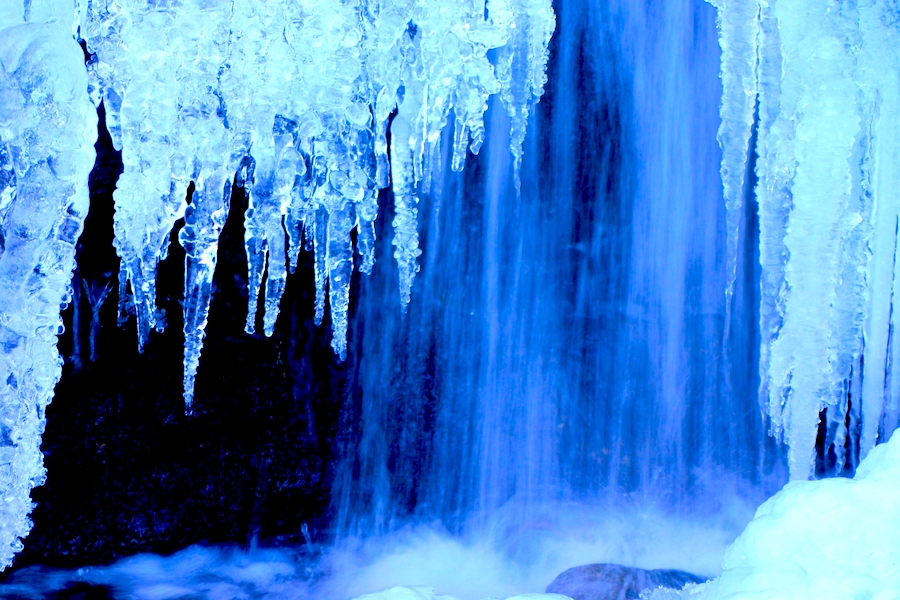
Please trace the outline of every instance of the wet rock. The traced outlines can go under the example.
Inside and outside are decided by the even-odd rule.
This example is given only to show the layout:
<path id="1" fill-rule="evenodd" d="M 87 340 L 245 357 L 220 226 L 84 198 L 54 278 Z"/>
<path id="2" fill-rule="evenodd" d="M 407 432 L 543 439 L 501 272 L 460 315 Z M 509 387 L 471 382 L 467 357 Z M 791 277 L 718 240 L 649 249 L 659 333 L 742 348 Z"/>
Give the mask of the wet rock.
<path id="1" fill-rule="evenodd" d="M 559 575 L 546 589 L 547 593 L 556 593 L 571 597 L 574 600 L 637 600 L 643 590 L 661 587 L 681 590 L 688 583 L 703 583 L 705 579 L 683 571 L 675 570 L 648 570 L 612 564 L 594 564 L 571 568 Z"/>

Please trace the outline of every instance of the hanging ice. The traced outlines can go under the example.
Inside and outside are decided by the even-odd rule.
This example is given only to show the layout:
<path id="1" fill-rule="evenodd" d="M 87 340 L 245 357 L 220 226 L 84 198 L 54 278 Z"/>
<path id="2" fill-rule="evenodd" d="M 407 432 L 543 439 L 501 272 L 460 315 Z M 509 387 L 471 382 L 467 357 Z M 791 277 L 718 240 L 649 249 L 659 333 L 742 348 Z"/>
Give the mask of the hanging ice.
<path id="1" fill-rule="evenodd" d="M 484 138 L 483 118 L 489 95 L 500 93 L 513 119 L 515 156 L 519 156 L 529 105 L 540 96 L 554 16 L 548 0 L 438 2 L 195 0 L 15 0 L 0 3 L 0 314 L 0 566 L 9 565 L 29 529 L 30 489 L 45 476 L 39 449 L 45 409 L 60 373 L 56 339 L 74 261 L 74 249 L 87 209 L 87 177 L 95 156 L 96 114 L 90 101 L 104 103 L 113 144 L 123 152 L 124 169 L 115 192 L 115 245 L 120 258 L 120 319 L 126 319 L 131 295 L 138 322 L 138 345 L 142 349 L 154 327 L 162 327 L 155 302 L 155 277 L 176 221 L 185 218 L 178 238 L 186 253 L 184 303 L 184 386 L 189 411 L 209 308 L 219 237 L 228 213 L 232 183 L 246 187 L 250 200 L 245 219 L 250 297 L 246 330 L 255 331 L 257 298 L 265 275 L 263 330 L 272 334 L 288 268 L 294 270 L 302 243 L 315 252 L 317 321 L 323 319 L 327 286 L 337 354 L 345 355 L 350 278 L 354 267 L 352 232 L 356 230 L 361 272 L 373 269 L 378 190 L 390 184 L 387 129 L 393 114 L 392 161 L 396 209 L 394 246 L 400 269 L 400 299 L 407 304 L 417 265 L 416 203 L 441 165 L 438 141 L 451 113 L 455 118 L 453 169 L 462 169 L 467 147 L 477 153 Z M 83 38 L 92 55 L 86 73 L 74 34 Z M 498 65 L 491 64 L 487 53 L 499 49 Z"/>
<path id="2" fill-rule="evenodd" d="M 844 3 L 786 0 L 768 1 L 719 1 L 724 97 L 722 106 L 723 180 L 727 196 L 734 195 L 743 159 L 739 149 L 749 137 L 748 102 L 738 103 L 739 93 L 731 82 L 749 77 L 748 65 L 755 65 L 755 85 L 759 90 L 756 195 L 759 202 L 761 281 L 761 400 L 776 435 L 785 434 L 793 478 L 807 478 L 811 471 L 820 413 L 827 406 L 836 453 L 841 457 L 847 432 L 845 422 L 849 406 L 861 411 L 860 455 L 864 456 L 885 433 L 894 429 L 897 409 L 898 346 L 894 332 L 898 280 L 894 276 L 897 245 L 897 204 L 900 193 L 900 95 L 900 13 L 895 3 L 879 0 Z M 734 31 L 740 31 L 741 43 L 736 44 Z M 743 84 L 748 96 L 754 84 Z M 748 42 L 758 35 L 758 45 Z"/>
<path id="3" fill-rule="evenodd" d="M 73 1 L 59 0 L 52 2 L 0 3 L 0 375 L 0 570 L 10 565 L 31 527 L 30 488 L 43 482 L 45 473 L 40 446 L 46 408 L 60 374 L 61 362 L 56 349 L 57 335 L 61 327 L 60 310 L 70 299 L 69 283 L 74 265 L 75 245 L 88 209 L 87 177 L 94 161 L 93 143 L 96 138 L 96 111 L 89 101 L 81 50 L 72 37 Z"/>
<path id="4" fill-rule="evenodd" d="M 738 245 L 738 235 L 749 151 L 748 146 L 750 139 L 757 93 L 756 71 L 758 34 L 757 17 L 759 9 L 755 1 L 727 3 L 728 10 L 724 10 L 725 0 L 709 0 L 719 8 L 717 23 L 722 54 L 721 78 L 723 89 L 721 108 L 722 118 L 718 134 L 718 138 L 723 154 L 721 173 L 726 205 L 726 309 L 730 311 L 736 276 Z"/>
<path id="5" fill-rule="evenodd" d="M 208 311 L 218 238 L 227 210 L 231 175 L 240 170 L 237 183 L 248 190 L 250 202 L 245 218 L 250 294 L 246 330 L 256 330 L 258 301 L 262 294 L 264 334 L 272 334 L 288 268 L 295 268 L 303 237 L 315 254 L 317 321 L 323 319 L 327 286 L 336 353 L 345 356 L 350 279 L 354 266 L 351 232 L 356 230 L 361 272 L 371 271 L 378 190 L 392 184 L 395 199 L 394 246 L 399 267 L 401 304 L 406 307 L 418 267 L 417 194 L 428 192 L 433 173 L 442 168 L 438 141 L 451 113 L 454 117 L 453 169 L 462 169 L 467 147 L 477 154 L 484 136 L 483 118 L 489 96 L 499 93 L 512 117 L 512 149 L 518 166 L 529 107 L 542 93 L 549 38 L 556 24 L 550 0 L 372 1 L 321 2 L 317 1 L 96 0 L 81 6 L 84 39 L 95 57 L 89 65 L 106 108 L 108 126 L 125 165 L 116 193 L 116 246 L 122 262 L 121 298 L 125 298 L 129 282 L 136 309 L 141 348 L 158 322 L 153 280 L 174 223 L 184 214 L 186 223 L 180 239 L 188 254 L 185 284 L 185 398 L 189 405 Z M 191 180 L 197 185 L 187 212 L 183 196 Z M 388 167 L 387 126 L 391 127 L 391 159 Z M 496 49 L 495 65 L 487 57 Z"/>

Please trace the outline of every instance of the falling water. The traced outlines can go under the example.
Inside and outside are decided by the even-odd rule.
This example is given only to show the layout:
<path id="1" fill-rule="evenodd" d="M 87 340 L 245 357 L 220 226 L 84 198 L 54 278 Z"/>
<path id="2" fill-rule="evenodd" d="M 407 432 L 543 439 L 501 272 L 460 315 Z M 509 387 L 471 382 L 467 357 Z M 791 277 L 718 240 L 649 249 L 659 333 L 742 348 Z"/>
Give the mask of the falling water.
<path id="1" fill-rule="evenodd" d="M 556 6 L 559 33 L 552 42 L 546 94 L 532 115 L 518 194 L 514 183 L 506 114 L 496 103 L 489 109 L 487 144 L 460 175 L 447 169 L 420 206 L 422 270 L 413 287 L 413 310 L 402 314 L 395 299 L 397 274 L 384 243 L 374 275 L 360 279 L 360 297 L 351 333 L 359 385 L 346 396 L 342 457 L 333 492 L 337 529 L 345 535 L 388 531 L 412 519 L 441 521 L 452 530 L 488 518 L 502 507 L 526 523 L 549 504 L 635 495 L 673 503 L 705 495 L 725 482 L 762 485 L 781 468 L 758 408 L 758 243 L 752 194 L 747 194 L 740 234 L 737 287 L 730 308 L 726 304 L 724 208 L 716 136 L 721 88 L 714 8 L 700 0 L 561 0 Z M 381 233 L 386 236 L 390 214 L 382 216 Z"/>

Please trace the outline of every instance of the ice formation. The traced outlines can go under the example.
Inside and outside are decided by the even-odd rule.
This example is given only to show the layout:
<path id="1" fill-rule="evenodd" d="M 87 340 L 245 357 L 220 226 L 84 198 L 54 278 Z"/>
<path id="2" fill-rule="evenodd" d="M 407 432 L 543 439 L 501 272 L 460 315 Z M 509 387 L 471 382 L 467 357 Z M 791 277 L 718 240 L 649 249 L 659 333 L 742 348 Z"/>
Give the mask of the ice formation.
<path id="1" fill-rule="evenodd" d="M 548 42 L 556 24 L 550 0 L 384 1 L 345 1 L 98 0 L 81 5 L 82 35 L 94 57 L 88 66 L 103 100 L 114 145 L 123 152 L 124 170 L 115 193 L 115 243 L 122 262 L 119 297 L 124 300 L 129 281 L 136 307 L 140 346 L 159 323 L 154 297 L 156 269 L 176 220 L 184 214 L 185 226 L 178 237 L 186 251 L 184 389 L 189 409 L 208 314 L 218 238 L 228 211 L 233 174 L 251 199 L 244 221 L 250 292 L 246 331 L 255 332 L 258 299 L 262 296 L 264 333 L 272 335 L 288 270 L 294 271 L 302 245 L 315 253 L 316 321 L 323 320 L 327 287 L 335 353 L 345 356 L 350 279 L 354 266 L 352 231 L 356 232 L 360 272 L 372 270 L 378 190 L 391 185 L 394 195 L 394 254 L 400 270 L 400 299 L 405 308 L 418 267 L 417 194 L 427 192 L 433 176 L 442 166 L 439 140 L 449 118 L 453 117 L 452 169 L 462 169 L 467 150 L 477 153 L 484 139 L 483 117 L 489 96 L 499 93 L 512 118 L 513 153 L 519 158 L 530 104 L 542 94 Z M 188 205 L 184 197 L 190 181 L 196 186 Z"/>
<path id="2" fill-rule="evenodd" d="M 30 488 L 43 482 L 45 473 L 40 446 L 46 405 L 50 402 L 62 365 L 56 348 L 57 336 L 61 328 L 60 307 L 69 301 L 76 242 L 88 209 L 87 178 L 94 161 L 93 143 L 96 138 L 96 113 L 85 92 L 88 85 L 81 50 L 72 36 L 73 9 L 71 0 L 50 2 L 0 3 L 0 374 L 0 569 L 8 567 L 30 529 Z"/>
<path id="3" fill-rule="evenodd" d="M 900 336 L 894 335 L 898 317 L 897 217 L 900 194 L 900 63 L 900 10 L 894 1 L 872 0 L 844 3 L 809 0 L 709 0 L 718 7 L 723 80 L 722 123 L 719 139 L 723 150 L 722 172 L 727 202 L 730 240 L 746 171 L 753 107 L 757 105 L 756 195 L 759 205 L 761 281 L 761 409 L 769 415 L 772 432 L 787 441 L 792 478 L 806 478 L 811 475 L 820 411 L 827 410 L 828 440 L 837 457 L 837 473 L 857 457 L 845 457 L 845 447 L 863 456 L 896 427 L 900 397 Z M 734 244 L 729 241 L 729 268 L 732 272 Z"/>
<path id="4" fill-rule="evenodd" d="M 482 144 L 488 97 L 498 93 L 511 117 L 512 151 L 518 166 L 530 104 L 542 95 L 549 40 L 556 23 L 550 0 L 385 1 L 127 0 L 25 0 L 0 3 L 0 289 L 3 383 L 0 399 L 0 563 L 8 565 L 29 529 L 30 489 L 45 476 L 39 447 L 45 409 L 61 370 L 55 343 L 74 261 L 74 249 L 87 209 L 87 177 L 94 160 L 97 116 L 91 103 L 103 101 L 114 146 L 123 152 L 124 171 L 115 191 L 115 245 L 120 259 L 120 320 L 134 307 L 142 349 L 152 329 L 163 325 L 155 303 L 155 276 L 177 219 L 185 218 L 179 239 L 186 252 L 184 304 L 184 393 L 189 411 L 208 313 L 219 237 L 227 215 L 232 183 L 246 187 L 250 199 L 245 221 L 250 293 L 246 331 L 255 331 L 258 296 L 263 295 L 265 335 L 272 334 L 288 269 L 295 269 L 301 245 L 315 252 L 316 319 L 322 321 L 328 289 L 335 353 L 345 356 L 349 286 L 354 264 L 352 234 L 355 230 L 361 272 L 371 272 L 378 191 L 391 184 L 395 197 L 394 250 L 400 269 L 400 299 L 405 308 L 418 267 L 417 200 L 443 165 L 439 141 L 451 115 L 454 129 L 451 168 L 461 170 L 468 150 L 477 153 Z M 74 35 L 85 42 L 91 55 L 87 70 Z"/>

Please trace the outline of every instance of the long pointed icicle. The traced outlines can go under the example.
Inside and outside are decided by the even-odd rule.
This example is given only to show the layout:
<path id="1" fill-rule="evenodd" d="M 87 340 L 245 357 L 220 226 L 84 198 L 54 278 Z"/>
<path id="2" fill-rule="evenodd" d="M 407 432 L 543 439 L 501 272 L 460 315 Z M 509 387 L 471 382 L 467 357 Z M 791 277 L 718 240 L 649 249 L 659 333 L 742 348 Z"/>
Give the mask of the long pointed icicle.
<path id="1" fill-rule="evenodd" d="M 900 207 L 900 139 L 900 77 L 884 80 L 872 102 L 878 102 L 871 126 L 872 141 L 869 156 L 867 190 L 874 198 L 873 222 L 876 232 L 867 276 L 872 283 L 872 291 L 869 296 L 869 312 L 873 318 L 867 323 L 865 365 L 862 396 L 865 418 L 860 446 L 860 459 L 864 458 L 876 443 L 884 442 L 897 425 L 897 410 L 900 405 L 900 393 L 895 392 L 900 382 L 894 383 L 895 378 L 900 379 L 900 372 L 894 373 L 896 365 L 900 364 L 899 331 L 896 324 L 900 294 L 900 283 L 897 272 L 898 222 Z M 880 69 L 876 58 L 867 65 L 868 69 Z"/>
<path id="2" fill-rule="evenodd" d="M 188 207 L 185 218 L 185 225 L 179 235 L 179 240 L 185 250 L 186 257 L 183 304 L 185 345 L 184 364 L 184 394 L 186 411 L 189 415 L 193 409 L 193 390 L 208 319 L 212 290 L 212 285 L 218 250 L 218 240 L 228 212 L 231 183 L 225 179 L 224 169 L 213 170 L 208 189 L 203 186 L 203 179 L 197 184 L 192 204 Z"/>
<path id="3" fill-rule="evenodd" d="M 900 32 L 883 16 L 892 9 L 882 0 L 859 4 L 854 11 L 837 10 L 814 0 L 760 2 L 758 15 L 750 2 L 716 1 L 719 10 L 724 94 L 720 138 L 723 148 L 722 174 L 729 214 L 727 281 L 729 296 L 733 286 L 733 215 L 744 165 L 741 146 L 749 135 L 752 80 L 747 84 L 744 76 L 757 61 L 755 84 L 759 91 L 759 125 L 756 196 L 759 204 L 761 281 L 761 399 L 776 435 L 783 435 L 788 447 L 792 478 L 810 477 L 821 409 L 827 408 L 832 422 L 846 415 L 861 428 L 860 456 L 876 443 L 885 405 L 886 369 L 896 363 L 889 348 L 894 282 L 898 188 L 894 167 L 898 156 L 897 114 Z M 739 45 L 731 32 L 758 28 L 758 48 L 744 35 Z M 829 439 L 838 445 L 846 435 L 857 435 L 855 426 L 845 431 L 838 423 Z M 746 91 L 746 103 L 737 102 L 741 85 Z M 854 454 L 846 458 L 853 465 L 861 457 Z"/>
<path id="4" fill-rule="evenodd" d="M 736 276 L 739 232 L 748 159 L 750 150 L 749 145 L 757 95 L 757 48 L 759 33 L 759 6 L 757 0 L 707 0 L 718 8 L 717 25 L 722 55 L 720 77 L 723 89 L 723 95 L 720 109 L 721 121 L 717 137 L 723 156 L 720 170 L 726 207 L 726 308 L 730 311 Z"/>
<path id="5" fill-rule="evenodd" d="M 72 36 L 72 12 L 65 2 L 47 3 L 35 0 L 27 12 L 23 2 L 4 2 L 0 14 L 0 224 L 0 386 L 0 570 L 10 566 L 32 526 L 29 514 L 33 507 L 29 492 L 46 479 L 40 440 L 45 426 L 45 411 L 61 373 L 62 361 L 57 351 L 57 337 L 63 328 L 59 310 L 72 300 L 72 272 L 75 266 L 75 249 L 89 205 L 87 180 L 95 159 L 94 145 L 97 135 L 96 111 L 87 92 L 88 83 L 81 50 Z"/>
<path id="6" fill-rule="evenodd" d="M 395 195 L 394 238 L 393 243 L 395 247 L 394 256 L 397 260 L 400 274 L 400 296 L 401 304 L 405 309 L 410 301 L 412 281 L 419 268 L 416 261 L 421 252 L 418 246 L 417 217 L 418 198 L 416 194 L 412 160 L 410 124 L 401 116 L 394 119 L 391 129 L 392 137 L 392 157 L 395 162 L 393 170 L 393 190 Z"/>

